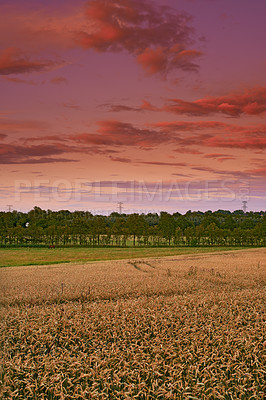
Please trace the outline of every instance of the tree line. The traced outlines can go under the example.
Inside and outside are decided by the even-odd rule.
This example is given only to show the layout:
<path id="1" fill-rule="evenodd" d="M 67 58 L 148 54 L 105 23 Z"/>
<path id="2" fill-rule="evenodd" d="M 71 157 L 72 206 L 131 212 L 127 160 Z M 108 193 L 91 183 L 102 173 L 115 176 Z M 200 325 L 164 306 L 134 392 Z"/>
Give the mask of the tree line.
<path id="1" fill-rule="evenodd" d="M 266 246 L 266 211 L 244 213 L 241 209 L 233 212 L 223 210 L 202 212 L 189 211 L 182 215 L 178 212 L 171 214 L 163 211 L 159 214 L 155 213 L 141 214 L 136 213 L 130 214 L 121 214 L 114 212 L 108 216 L 94 215 L 88 211 L 76 211 L 62 210 L 58 211 L 44 210 L 36 206 L 34 209 L 26 213 L 17 211 L 7 212 L 0 212 L 0 246 L 46 246 L 50 247 L 59 246 Z"/>

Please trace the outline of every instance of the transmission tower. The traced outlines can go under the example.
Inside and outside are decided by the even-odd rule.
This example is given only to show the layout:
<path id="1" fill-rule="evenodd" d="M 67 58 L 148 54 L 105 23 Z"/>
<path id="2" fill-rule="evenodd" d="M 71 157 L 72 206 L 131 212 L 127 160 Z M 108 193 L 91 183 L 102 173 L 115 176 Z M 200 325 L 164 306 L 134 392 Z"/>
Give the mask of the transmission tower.
<path id="1" fill-rule="evenodd" d="M 118 208 L 119 214 L 122 214 L 123 208 L 123 202 L 118 202 Z"/>
<path id="2" fill-rule="evenodd" d="M 12 212 L 13 206 L 14 205 L 9 205 L 11 204 L 7 205 L 7 208 L 8 212 Z"/>
<path id="3" fill-rule="evenodd" d="M 247 201 L 242 201 L 242 208 L 244 213 L 246 213 L 247 209 Z"/>

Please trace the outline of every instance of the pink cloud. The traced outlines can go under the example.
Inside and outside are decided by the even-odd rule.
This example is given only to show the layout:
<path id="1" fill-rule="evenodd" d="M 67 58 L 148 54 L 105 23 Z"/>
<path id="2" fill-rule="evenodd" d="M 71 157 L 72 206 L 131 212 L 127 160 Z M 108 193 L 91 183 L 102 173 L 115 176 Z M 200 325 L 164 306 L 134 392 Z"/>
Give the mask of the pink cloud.
<path id="1" fill-rule="evenodd" d="M 3 79 L 8 82 L 22 84 L 38 85 L 37 84 L 37 83 L 31 80 L 26 80 L 18 78 L 7 76 L 3 76 Z"/>
<path id="2" fill-rule="evenodd" d="M 28 56 L 24 54 L 18 49 L 13 47 L 9 47 L 4 50 L 0 54 L 0 75 L 22 74 L 26 73 L 37 72 L 45 72 L 59 67 L 64 64 L 49 60 L 43 61 L 45 60 L 30 60 Z"/>
<path id="3" fill-rule="evenodd" d="M 158 111 L 158 108 L 152 105 L 149 101 L 143 100 L 143 101 L 140 108 L 143 110 L 152 111 Z"/>
<path id="4" fill-rule="evenodd" d="M 112 161 L 126 163 L 131 163 L 132 161 L 131 159 L 123 157 L 118 157 L 110 156 L 110 158 Z"/>
<path id="5" fill-rule="evenodd" d="M 218 160 L 216 161 L 222 162 L 230 160 L 234 160 L 237 158 L 233 157 L 221 157 L 216 159 Z"/>
<path id="6" fill-rule="evenodd" d="M 39 136 L 27 138 L 20 138 L 19 140 L 25 144 L 31 142 L 29 143 L 36 142 L 48 142 L 48 143 L 52 141 L 58 142 L 65 142 L 67 139 L 65 137 L 57 135 L 41 135 L 43 136 Z"/>
<path id="7" fill-rule="evenodd" d="M 21 139 L 22 144 L 14 144 L 10 143 L 0 144 L 0 164 L 30 164 L 62 162 L 75 162 L 79 161 L 75 159 L 64 158 L 61 156 L 68 154 L 82 153 L 95 155 L 96 154 L 108 155 L 116 152 L 109 149 L 100 149 L 97 147 L 89 146 L 75 146 L 73 142 L 65 145 L 65 141 L 57 142 L 55 141 L 53 136 L 41 138 L 45 143 L 34 145 L 27 144 L 33 141 Z"/>
<path id="8" fill-rule="evenodd" d="M 219 122 L 211 121 L 198 121 L 194 122 L 180 121 L 174 122 L 161 122 L 150 125 L 160 129 L 164 131 L 171 132 L 189 132 L 193 133 L 193 132 L 210 130 L 212 133 L 215 132 L 227 134 L 242 135 L 251 135 L 255 137 L 263 137 L 266 129 L 266 124 L 246 125 L 239 125 Z"/>
<path id="9" fill-rule="evenodd" d="M 27 146 L 12 144 L 2 144 L 0 147 L 0 164 L 33 164 L 42 163 L 65 162 L 72 162 L 77 160 L 61 158 L 54 158 L 54 156 L 59 156 L 67 152 L 71 152 L 71 149 L 61 145 L 49 144 L 43 144 L 39 145 Z"/>
<path id="10" fill-rule="evenodd" d="M 126 112 L 131 111 L 129 112 L 134 111 L 139 112 L 144 111 L 140 108 L 135 108 L 130 106 L 124 105 L 107 104 L 103 104 L 102 107 L 107 107 L 109 112 L 119 112 L 124 111 Z"/>
<path id="11" fill-rule="evenodd" d="M 235 126 L 237 130 L 239 127 L 235 125 L 228 124 L 214 121 L 199 121 L 195 122 L 179 121 L 175 121 L 173 122 L 158 122 L 151 125 L 155 127 L 168 132 L 191 132 L 201 130 L 212 129 L 217 129 L 230 130 L 234 129 Z"/>
<path id="12" fill-rule="evenodd" d="M 260 149 L 265 148 L 266 143 L 266 139 L 264 134 L 263 125 L 245 127 L 241 126 L 210 121 L 161 123 L 151 124 L 154 129 L 149 129 L 141 127 L 137 127 L 132 124 L 114 120 L 105 120 L 98 123 L 99 127 L 96 133 L 84 133 L 67 136 L 68 139 L 74 142 L 86 145 L 101 146 L 106 148 L 124 146 L 136 147 L 148 150 L 163 144 L 167 144 L 178 145 L 175 151 L 193 154 L 201 154 L 197 146 L 206 147 L 249 149 Z M 190 148 L 197 145 L 196 149 Z M 223 152 L 220 157 L 224 157 Z M 215 127 L 217 131 L 213 132 Z M 226 159 L 229 156 L 225 155 Z"/>
<path id="13" fill-rule="evenodd" d="M 251 168 L 248 172 L 253 175 L 257 176 L 261 176 L 266 177 L 266 168 L 264 165 L 263 167 L 252 169 Z"/>
<path id="14" fill-rule="evenodd" d="M 232 93 L 225 96 L 215 97 L 206 97 L 193 101 L 187 101 L 177 98 L 169 99 L 168 103 L 160 107 L 156 106 L 145 100 L 139 107 L 129 106 L 127 107 L 127 111 L 142 111 L 169 112 L 182 115 L 197 116 L 207 116 L 217 114 L 221 114 L 233 117 L 239 117 L 242 115 L 263 115 L 266 111 L 266 87 L 259 88 L 252 88 L 240 94 Z M 163 54 L 162 49 L 148 49 L 139 55 L 139 61 L 143 63 L 143 67 L 150 73 L 161 72 L 165 69 L 164 62 L 168 57 L 163 58 Z M 113 111 L 124 111 L 123 106 L 118 104 L 113 109 Z M 222 123 L 211 121 L 205 123 L 210 125 L 212 122 L 214 126 L 220 124 L 222 127 Z M 186 54 L 191 52 L 182 52 Z M 170 127 L 172 123 L 168 123 Z"/>
<path id="15" fill-rule="evenodd" d="M 266 137 L 231 137 L 225 138 L 217 136 L 213 136 L 213 137 L 208 138 L 204 144 L 207 146 L 213 147 L 228 148 L 250 149 L 265 149 L 266 147 Z"/>
<path id="16" fill-rule="evenodd" d="M 221 153 L 209 153 L 211 154 L 206 154 L 205 153 L 204 158 L 213 158 L 215 159 L 221 157 L 227 157 L 228 155 Z"/>
<path id="17" fill-rule="evenodd" d="M 233 117 L 238 117 L 243 114 L 250 115 L 258 115 L 266 113 L 266 87 L 262 87 L 260 88 L 254 88 L 240 94 L 234 93 L 225 96 L 215 97 L 207 97 L 194 101 L 185 101 L 181 99 L 170 99 L 168 104 L 162 107 L 162 110 L 179 114 L 183 114 L 195 116 L 205 116 L 213 114 L 224 114 Z"/>
<path id="18" fill-rule="evenodd" d="M 36 131 L 45 130 L 49 128 L 49 124 L 45 122 L 42 121 L 14 120 L 2 118 L 0 116 L 0 128 L 2 132 L 13 133 L 17 132 L 30 131 Z"/>
<path id="19" fill-rule="evenodd" d="M 63 107 L 72 109 L 77 110 L 81 110 L 81 107 L 73 101 L 68 101 L 70 102 L 63 102 Z"/>
<path id="20" fill-rule="evenodd" d="M 194 31 L 190 24 L 192 18 L 187 14 L 165 5 L 160 6 L 146 0 L 91 0 L 86 3 L 84 9 L 78 6 L 66 7 L 56 14 L 53 8 L 52 14 L 48 6 L 36 12 L 20 8 L 15 11 L 11 6 L 3 8 L 0 29 L 0 45 L 1 43 L 1 34 L 6 37 L 5 42 L 15 47 L 19 36 L 23 48 L 36 52 L 41 48 L 49 51 L 53 48 L 65 49 L 79 47 L 86 49 L 91 49 L 97 52 L 126 52 L 133 56 L 138 63 L 150 74 L 166 74 L 171 71 L 175 70 L 196 71 L 199 65 L 195 62 L 202 53 L 192 48 Z M 27 56 L 10 55 L 14 58 L 8 60 L 7 66 L 3 68 L 3 74 L 33 72 L 38 72 L 53 68 L 55 66 L 53 61 L 31 60 Z"/>
<path id="21" fill-rule="evenodd" d="M 137 60 L 140 65 L 151 75 L 164 71 L 167 69 L 168 59 L 167 54 L 167 50 L 161 47 L 159 47 L 155 49 L 147 48 L 141 53 L 137 56 Z"/>
<path id="22" fill-rule="evenodd" d="M 134 160 L 128 158 L 116 157 L 109 156 L 112 161 L 124 163 L 132 163 L 144 165 L 148 165 L 165 166 L 169 166 L 182 167 L 187 166 L 187 164 L 182 162 L 171 162 L 153 161 Z"/>
<path id="23" fill-rule="evenodd" d="M 86 15 L 92 30 L 82 29 L 75 36 L 76 43 L 82 47 L 88 49 L 92 49 L 98 52 L 117 52 L 126 51 L 134 56 L 140 64 L 149 74 L 166 73 L 171 70 L 177 69 L 188 70 L 198 70 L 198 65 L 193 61 L 201 55 L 199 51 L 186 48 L 191 42 L 193 30 L 189 25 L 190 17 L 186 14 L 166 6 L 158 6 L 143 0 L 114 0 L 110 1 L 102 0 L 92 0 L 87 3 Z"/>
<path id="24" fill-rule="evenodd" d="M 0 150 L 1 163 L 19 163 L 19 159 L 23 164 L 32 159 L 36 164 L 39 158 L 52 158 L 61 160 L 60 155 L 77 153 L 96 154 L 107 156 L 113 161 L 125 163 L 132 162 L 126 157 L 121 157 L 118 153 L 129 147 L 146 150 L 150 150 L 162 145 L 171 145 L 173 152 L 196 155 L 203 155 L 202 148 L 231 149 L 249 149 L 253 150 L 266 148 L 266 139 L 262 125 L 248 126 L 242 126 L 211 121 L 186 122 L 182 121 L 157 123 L 152 125 L 153 129 L 145 127 L 139 127 L 127 122 L 123 122 L 116 120 L 107 120 L 98 122 L 98 129 L 91 133 L 80 133 L 69 135 L 58 135 L 48 134 L 27 138 L 20 138 L 18 144 L 10 144 L 1 145 Z M 5 132 L 24 132 L 30 130 L 39 130 L 48 127 L 37 121 L 12 121 L 1 119 L 0 124 L 2 131 L 0 139 L 6 138 Z M 232 160 L 235 156 L 219 151 L 205 154 L 205 158 L 214 159 L 220 162 Z M 185 163 L 162 161 L 141 161 L 137 160 L 133 162 L 149 165 L 183 166 Z"/>
<path id="25" fill-rule="evenodd" d="M 179 162 L 168 162 L 152 161 L 140 161 L 142 162 L 138 162 L 138 163 L 146 165 L 150 165 L 165 166 L 169 166 L 182 167 L 187 166 L 187 163 Z"/>
<path id="26" fill-rule="evenodd" d="M 244 169 L 240 171 L 238 170 L 221 170 L 214 167 L 204 166 L 191 166 L 192 171 L 193 170 L 212 173 L 217 175 L 221 175 L 225 177 L 229 177 L 231 176 L 235 178 L 248 179 L 254 182 L 254 178 L 258 178 L 266 176 L 266 168 L 264 163 L 263 165 L 257 168 L 251 169 Z M 265 182 L 261 181 L 263 189 L 265 185 Z"/>
<path id="27" fill-rule="evenodd" d="M 104 103 L 99 105 L 99 107 L 101 107 L 105 108 L 110 112 L 124 112 L 122 111 L 130 112 L 134 112 L 153 111 L 161 111 L 156 107 L 154 106 L 149 102 L 145 100 L 144 99 L 140 107 L 135 107 L 130 105 L 122 104 Z"/>
<path id="28" fill-rule="evenodd" d="M 191 149 L 184 147 L 179 147 L 173 150 L 178 153 L 185 154 L 199 155 L 203 154 L 203 152 L 195 149 Z"/>
<path id="29" fill-rule="evenodd" d="M 249 178 L 249 174 L 247 171 L 243 171 L 221 170 L 214 167 L 202 166 L 192 166 L 191 169 L 194 170 L 203 172 L 207 172 L 218 175 L 223 175 L 221 176 L 228 177 L 232 176 L 235 178 Z"/>
<path id="30" fill-rule="evenodd" d="M 99 121 L 99 127 L 96 133 L 86 133 L 74 135 L 69 136 L 70 139 L 78 143 L 82 143 L 105 146 L 128 146 L 149 147 L 153 147 L 157 144 L 164 143 L 167 139 L 158 131 L 154 130 L 144 129 L 138 128 L 131 124 L 118 121 L 114 120 L 108 120 L 104 121 Z M 169 136 L 168 139 L 169 142 Z"/>
<path id="31" fill-rule="evenodd" d="M 66 78 L 58 76 L 59 77 L 55 77 L 50 80 L 50 82 L 57 85 L 61 84 L 65 84 L 69 81 Z"/>
<path id="32" fill-rule="evenodd" d="M 195 71 L 198 69 L 198 65 L 194 63 L 194 59 L 200 56 L 201 52 L 193 50 L 178 50 L 174 51 L 165 47 L 158 47 L 154 49 L 152 48 L 147 48 L 141 53 L 137 56 L 137 60 L 147 72 L 151 75 L 158 73 L 163 73 L 169 70 L 174 69 L 181 69 L 185 71 Z"/>

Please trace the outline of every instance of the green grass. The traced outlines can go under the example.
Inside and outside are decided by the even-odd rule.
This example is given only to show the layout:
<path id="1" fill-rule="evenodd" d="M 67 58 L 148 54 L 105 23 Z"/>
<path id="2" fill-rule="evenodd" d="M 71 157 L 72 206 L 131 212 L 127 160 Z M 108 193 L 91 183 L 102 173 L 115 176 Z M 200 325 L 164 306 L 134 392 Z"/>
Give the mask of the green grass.
<path id="1" fill-rule="evenodd" d="M 106 260 L 124 259 L 129 258 L 158 257 L 179 255 L 186 254 L 192 254 L 214 252 L 244 249 L 244 247 L 201 247 L 197 248 L 193 247 L 181 247 L 145 248 L 117 248 L 57 248 L 53 249 L 43 248 L 0 248 L 0 267 L 55 264 L 60 263 L 97 261 Z"/>

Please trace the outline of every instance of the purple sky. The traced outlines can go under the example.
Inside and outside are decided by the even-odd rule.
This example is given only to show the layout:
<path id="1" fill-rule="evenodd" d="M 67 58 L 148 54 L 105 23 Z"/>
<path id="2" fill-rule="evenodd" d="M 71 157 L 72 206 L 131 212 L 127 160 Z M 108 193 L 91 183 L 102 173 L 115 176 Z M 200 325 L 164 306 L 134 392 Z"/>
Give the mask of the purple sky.
<path id="1" fill-rule="evenodd" d="M 265 210 L 266 144 L 265 126 L 266 96 L 265 71 L 265 27 L 266 1 L 173 0 L 141 1 L 134 0 L 56 1 L 15 1 L 0 1 L 0 164 L 0 209 L 5 210 L 8 203 L 16 209 L 27 210 L 36 205 L 52 209 L 81 209 L 107 213 L 117 208 L 117 202 L 122 201 L 126 211 L 176 211 L 218 209 L 239 209 L 246 199 L 250 210 Z"/>

